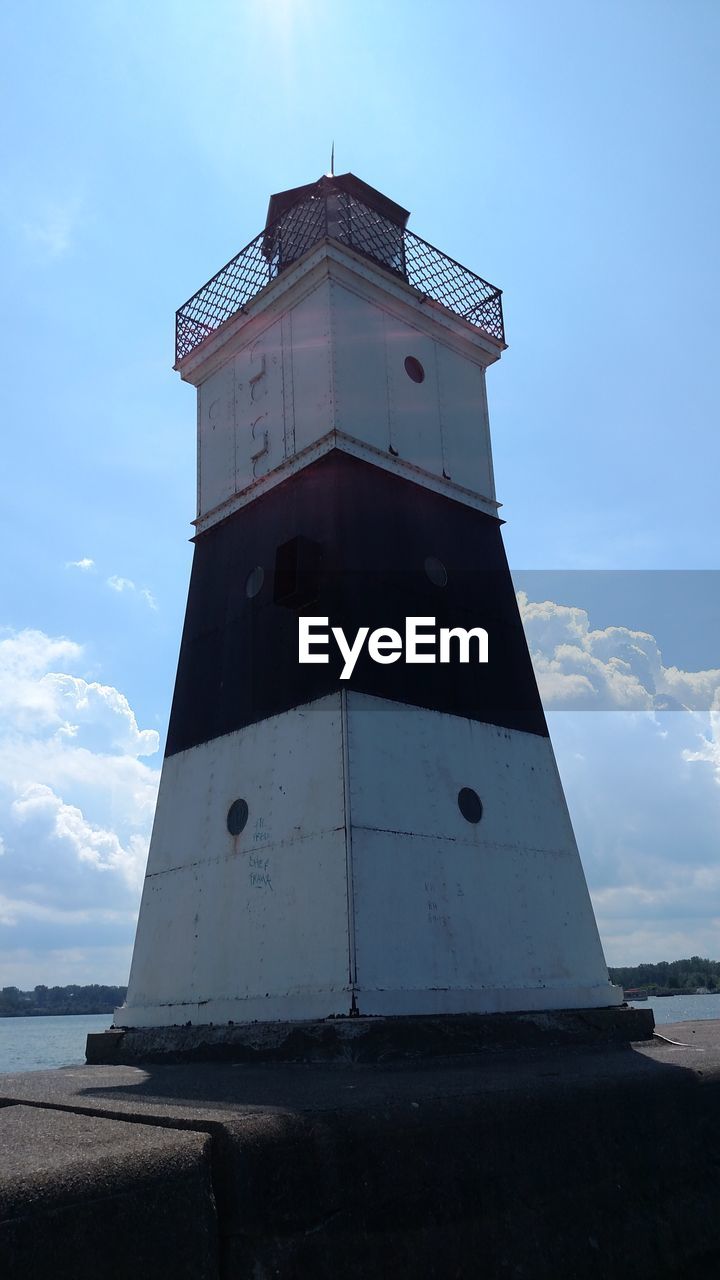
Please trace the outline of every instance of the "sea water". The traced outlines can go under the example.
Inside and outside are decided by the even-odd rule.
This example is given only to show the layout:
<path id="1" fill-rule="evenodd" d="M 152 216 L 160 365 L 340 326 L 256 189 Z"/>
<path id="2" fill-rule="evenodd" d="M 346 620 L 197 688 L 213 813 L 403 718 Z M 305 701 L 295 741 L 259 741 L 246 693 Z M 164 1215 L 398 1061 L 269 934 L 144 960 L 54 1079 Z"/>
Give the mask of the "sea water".
<path id="1" fill-rule="evenodd" d="M 85 1059 L 85 1044 L 88 1033 L 104 1030 L 112 1024 L 112 1014 L 20 1017 L 0 1017 L 0 1073 L 42 1069 L 83 1063 Z"/>
<path id="2" fill-rule="evenodd" d="M 628 1001 L 633 1008 L 651 1008 L 657 1025 L 695 1020 L 720 1019 L 720 995 L 702 995 L 682 994 L 677 996 L 667 997 L 652 997 L 645 1001 Z"/>

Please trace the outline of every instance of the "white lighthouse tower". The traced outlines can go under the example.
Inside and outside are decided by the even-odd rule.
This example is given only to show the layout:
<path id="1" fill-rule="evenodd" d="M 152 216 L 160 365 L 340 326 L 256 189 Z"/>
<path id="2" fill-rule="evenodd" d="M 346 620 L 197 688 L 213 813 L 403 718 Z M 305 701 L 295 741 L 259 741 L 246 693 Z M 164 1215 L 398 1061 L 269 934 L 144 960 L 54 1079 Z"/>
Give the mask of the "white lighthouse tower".
<path id="1" fill-rule="evenodd" d="M 170 725 L 126 1005 L 115 1014 L 116 1026 L 138 1028 L 375 1016 L 592 1009 L 618 1005 L 623 993 L 610 982 L 505 560 L 492 465 L 484 373 L 505 348 L 499 291 L 406 230 L 407 211 L 348 173 L 271 197 L 266 229 L 177 312 L 177 369 L 198 391 L 198 488 L 194 562 Z M 436 637 L 441 629 L 484 629 L 488 661 L 461 662 L 459 642 L 441 663 Z M 390 632 L 372 653 L 366 644 L 347 679 L 332 627 L 352 640 L 360 628 Z M 310 619 L 326 619 L 327 644 L 316 642 L 313 662 L 300 662 L 299 640 Z M 407 637 L 409 618 L 425 637 L 413 662 L 391 637 Z"/>

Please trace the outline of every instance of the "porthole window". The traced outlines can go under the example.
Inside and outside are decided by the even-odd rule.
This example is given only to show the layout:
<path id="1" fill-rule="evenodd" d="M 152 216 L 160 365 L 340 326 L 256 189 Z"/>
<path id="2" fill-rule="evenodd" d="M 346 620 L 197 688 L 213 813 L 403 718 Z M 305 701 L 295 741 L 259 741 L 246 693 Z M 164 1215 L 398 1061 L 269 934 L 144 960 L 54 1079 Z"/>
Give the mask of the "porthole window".
<path id="1" fill-rule="evenodd" d="M 412 356 L 407 356 L 404 361 L 404 367 L 407 374 L 415 383 L 423 383 L 425 376 L 425 371 L 423 366 L 419 360 Z"/>
<path id="2" fill-rule="evenodd" d="M 249 811 L 247 802 L 243 799 L 239 798 L 234 801 L 228 810 L 227 819 L 227 828 L 231 835 L 236 836 L 242 832 L 248 822 Z"/>
<path id="3" fill-rule="evenodd" d="M 446 587 L 448 578 L 447 570 L 441 559 L 434 557 L 427 557 L 424 562 L 424 569 L 427 577 L 432 584 L 438 587 Z"/>
<path id="4" fill-rule="evenodd" d="M 480 798 L 476 791 L 470 788 L 464 787 L 458 792 L 458 806 L 462 815 L 468 823 L 475 824 L 479 823 L 483 815 L 483 806 Z"/>
<path id="5" fill-rule="evenodd" d="M 253 598 L 258 595 L 264 583 L 265 573 L 262 566 L 257 566 L 251 570 L 246 579 L 245 584 L 245 593 L 248 598 Z"/>

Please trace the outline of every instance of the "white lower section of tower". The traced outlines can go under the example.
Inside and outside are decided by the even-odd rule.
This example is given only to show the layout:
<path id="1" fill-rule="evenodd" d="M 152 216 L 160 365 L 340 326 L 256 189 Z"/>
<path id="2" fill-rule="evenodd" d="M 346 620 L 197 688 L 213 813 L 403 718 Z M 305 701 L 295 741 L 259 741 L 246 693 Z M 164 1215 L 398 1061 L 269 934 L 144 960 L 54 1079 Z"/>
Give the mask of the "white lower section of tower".
<path id="1" fill-rule="evenodd" d="M 351 693 L 339 693 L 172 756 L 164 764 L 126 1005 L 115 1013 L 116 1025 L 138 1027 L 319 1018 L 348 1013 L 396 1015 L 605 1007 L 622 1003 L 622 990 L 610 983 L 550 739 Z M 471 788 L 482 798 L 483 816 L 476 824 L 463 817 L 457 801 L 461 788 Z M 236 798 L 247 802 L 248 822 L 236 837 L 228 832 L 227 813 Z"/>

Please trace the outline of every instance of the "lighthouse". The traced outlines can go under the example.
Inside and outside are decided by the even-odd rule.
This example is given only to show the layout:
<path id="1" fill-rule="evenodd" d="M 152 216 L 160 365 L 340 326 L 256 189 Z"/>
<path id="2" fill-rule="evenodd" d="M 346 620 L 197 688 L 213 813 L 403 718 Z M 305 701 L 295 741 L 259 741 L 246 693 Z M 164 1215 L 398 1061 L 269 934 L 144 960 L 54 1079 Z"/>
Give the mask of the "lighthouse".
<path id="1" fill-rule="evenodd" d="M 407 229 L 408 211 L 349 172 L 271 196 L 264 230 L 177 312 L 177 371 L 197 389 L 197 503 L 191 583 L 126 1005 L 114 1014 L 117 1028 L 160 1028 L 317 1020 L 609 1008 L 623 1002 L 608 973 L 504 554 L 493 470 L 485 373 L 505 349 L 500 291 Z"/>

